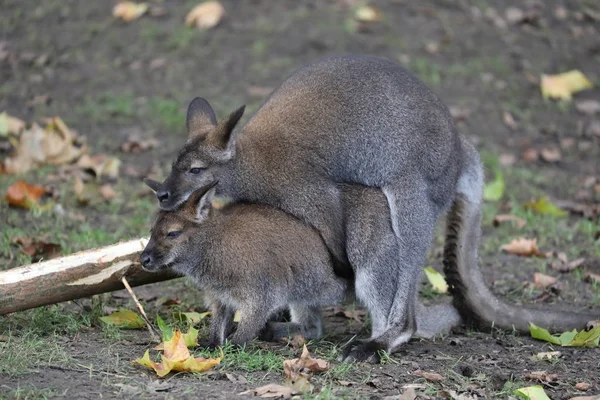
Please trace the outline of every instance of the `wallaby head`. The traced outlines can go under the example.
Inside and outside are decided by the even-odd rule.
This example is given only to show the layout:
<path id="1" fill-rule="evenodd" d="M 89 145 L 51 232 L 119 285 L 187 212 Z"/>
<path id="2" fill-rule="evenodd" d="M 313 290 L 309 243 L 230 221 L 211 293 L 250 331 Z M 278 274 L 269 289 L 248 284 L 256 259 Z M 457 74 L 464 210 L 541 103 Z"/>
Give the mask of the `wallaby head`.
<path id="1" fill-rule="evenodd" d="M 162 184 L 157 185 L 154 189 L 160 204 L 160 208 L 164 210 L 172 210 L 184 201 L 191 193 L 215 179 L 211 167 L 228 162 L 233 156 L 233 149 L 230 145 L 231 136 L 235 127 L 244 113 L 245 106 L 240 107 L 218 123 L 214 111 L 210 105 L 204 98 L 196 97 L 189 105 L 186 118 L 186 126 L 188 133 L 188 140 L 173 162 L 170 174 Z"/>
<path id="2" fill-rule="evenodd" d="M 140 261 L 143 268 L 148 271 L 156 271 L 176 265 L 178 271 L 182 272 L 197 265 L 200 260 L 191 256 L 198 253 L 190 250 L 194 245 L 193 237 L 198 235 L 198 231 L 209 216 L 212 198 L 213 198 L 217 181 L 213 181 L 193 192 L 186 201 L 173 211 L 160 210 L 151 230 L 151 236 L 149 241 L 140 256 Z M 158 182 L 149 180 L 144 181 L 154 190 Z"/>

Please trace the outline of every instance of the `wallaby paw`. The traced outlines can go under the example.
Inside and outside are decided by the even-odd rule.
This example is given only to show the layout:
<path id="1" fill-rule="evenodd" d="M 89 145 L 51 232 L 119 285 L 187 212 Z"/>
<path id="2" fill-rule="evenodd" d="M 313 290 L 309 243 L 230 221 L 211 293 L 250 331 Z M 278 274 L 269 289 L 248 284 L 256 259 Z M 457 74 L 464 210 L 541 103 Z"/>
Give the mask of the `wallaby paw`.
<path id="1" fill-rule="evenodd" d="M 208 341 L 200 341 L 199 343 L 199 347 L 212 351 L 216 350 L 216 349 L 221 346 L 217 343 L 212 342 Z"/>
<path id="2" fill-rule="evenodd" d="M 365 341 L 363 342 L 356 342 L 348 346 L 345 350 L 343 354 L 340 358 L 340 361 L 347 362 L 368 362 L 373 364 L 377 364 L 381 362 L 381 359 L 379 354 L 379 350 L 382 350 L 382 346 L 376 342 L 370 341 Z"/>

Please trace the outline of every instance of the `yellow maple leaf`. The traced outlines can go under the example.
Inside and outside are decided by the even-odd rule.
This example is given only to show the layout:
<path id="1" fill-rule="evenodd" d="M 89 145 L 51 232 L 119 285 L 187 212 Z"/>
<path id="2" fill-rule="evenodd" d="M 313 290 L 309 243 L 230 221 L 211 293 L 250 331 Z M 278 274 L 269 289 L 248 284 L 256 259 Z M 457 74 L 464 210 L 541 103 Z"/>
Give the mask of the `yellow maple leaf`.
<path id="1" fill-rule="evenodd" d="M 194 26 L 199 29 L 206 30 L 214 27 L 218 25 L 225 14 L 225 10 L 219 1 L 206 1 L 193 8 L 187 15 L 185 19 L 185 24 L 188 26 Z"/>
<path id="2" fill-rule="evenodd" d="M 159 377 L 164 377 L 172 371 L 181 372 L 204 372 L 209 370 L 220 363 L 223 357 L 223 353 L 221 349 L 221 356 L 213 359 L 208 359 L 201 357 L 196 358 L 191 355 L 188 349 L 184 338 L 180 331 L 176 330 L 171 339 L 163 343 L 164 352 L 161 356 L 161 363 L 157 363 L 151 360 L 149 354 L 149 350 L 147 350 L 142 358 L 134 360 L 139 364 L 152 369 L 156 372 Z"/>
<path id="3" fill-rule="evenodd" d="M 572 94 L 593 87 L 592 83 L 580 70 L 573 70 L 562 74 L 552 75 L 548 75 L 542 74 L 541 79 L 541 90 L 543 98 L 552 98 L 566 100 L 571 100 Z"/>

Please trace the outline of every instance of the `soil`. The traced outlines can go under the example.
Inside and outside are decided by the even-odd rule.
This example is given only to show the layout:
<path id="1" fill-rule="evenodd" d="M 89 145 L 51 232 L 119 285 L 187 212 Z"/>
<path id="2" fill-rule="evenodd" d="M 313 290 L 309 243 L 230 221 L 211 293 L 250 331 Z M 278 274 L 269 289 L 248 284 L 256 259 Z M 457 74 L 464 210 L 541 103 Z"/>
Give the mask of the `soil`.
<path id="1" fill-rule="evenodd" d="M 207 97 L 220 117 L 247 103 L 243 124 L 275 86 L 299 66 L 328 54 L 367 53 L 395 59 L 420 77 L 455 111 L 458 127 L 484 153 L 514 156 L 516 163 L 506 169 L 507 199 L 486 207 L 480 265 L 493 292 L 520 303 L 546 303 L 558 308 L 600 310 L 600 287 L 581 279 L 588 272 L 600 273 L 600 227 L 597 220 L 572 215 L 560 222 L 524 228 L 527 234 L 537 236 L 543 250 L 567 251 L 569 258 L 586 257 L 583 271 L 558 275 L 542 260 L 526 259 L 500 253 L 497 248 L 516 232 L 492 226 L 490 215 L 509 212 L 532 196 L 547 195 L 555 199 L 580 199 L 591 202 L 600 200 L 600 149 L 599 116 L 576 111 L 575 101 L 600 99 L 600 40 L 597 3 L 590 1 L 530 2 L 489 0 L 371 1 L 381 10 L 382 21 L 358 24 L 353 18 L 353 0 L 244 1 L 221 0 L 228 14 L 217 28 L 204 32 L 184 28 L 183 20 L 195 1 L 173 0 L 149 3 L 164 10 L 164 16 L 146 16 L 127 24 L 111 18 L 112 2 L 65 0 L 4 0 L 0 6 L 0 109 L 28 121 L 59 114 L 68 125 L 84 135 L 94 152 L 116 153 L 123 163 L 119 184 L 127 204 L 145 193 L 139 179 L 147 174 L 162 179 L 183 140 L 186 104 L 195 96 Z M 461 329 L 435 341 L 414 339 L 381 365 L 357 365 L 344 372 L 332 354 L 355 335 L 364 336 L 369 326 L 341 316 L 327 316 L 327 338 L 309 345 L 309 350 L 332 360 L 336 372 L 312 377 L 318 398 L 380 398 L 397 395 L 413 383 L 420 398 L 515 398 L 514 389 L 540 383 L 553 400 L 600 393 L 600 349 L 561 348 L 509 332 L 474 332 Z M 160 388 L 152 374 L 128 362 L 140 356 L 150 345 L 144 329 L 113 336 L 91 323 L 74 332 L 64 333 L 59 326 L 45 337 L 62 348 L 69 361 L 46 359 L 17 374 L 0 371 L 0 398 L 245 398 L 236 393 L 269 383 L 283 383 L 281 370 L 258 366 L 254 372 L 228 363 L 208 374 L 170 376 Z M 135 228 L 109 208 L 77 208 L 91 224 L 108 235 L 73 244 L 72 251 L 147 234 L 152 218 L 149 212 Z M 539 75 L 580 69 L 597 87 L 577 94 L 573 103 L 564 103 L 541 99 Z M 182 309 L 202 309 L 199 296 L 189 285 L 174 280 L 137 289 L 150 313 L 170 311 L 156 299 L 178 298 Z M 13 230 L 53 235 L 52 227 L 39 226 L 22 211 L 0 205 L 0 224 L 8 223 L 0 238 L 9 244 Z M 161 145 L 146 153 L 120 153 L 119 147 L 132 131 L 142 132 L 142 138 L 156 138 Z M 12 346 L 5 338 L 22 334 L 15 326 L 27 330 L 26 312 L 0 318 L 0 345 Z M 522 285 L 532 279 L 533 272 L 545 272 L 561 278 L 560 295 Z M 522 155 L 529 149 L 560 149 L 558 162 L 529 161 Z M 284 345 L 260 343 L 250 346 L 290 358 L 301 353 Z M 105 313 L 121 305 L 133 306 L 125 294 L 118 292 L 103 297 Z M 92 306 L 89 299 L 57 306 L 65 313 L 82 314 Z M 526 376 L 537 369 L 557 374 L 550 382 L 527 381 Z M 441 270 L 440 242 L 437 238 L 428 263 Z M 549 362 L 531 359 L 536 353 L 559 350 L 562 356 Z M 415 375 L 417 370 L 437 372 L 446 379 L 436 383 Z M 525 21 L 511 22 L 506 13 L 511 6 L 525 12 Z M 9 254 L 0 254 L 0 263 L 11 269 L 23 262 Z M 248 383 L 234 383 L 226 374 L 247 376 Z M 441 302 L 440 296 L 433 296 L 424 283 L 422 294 Z M 3 189 L 16 178 L 0 176 Z M 589 383 L 587 391 L 575 388 L 576 383 Z M 506 112 L 517 122 L 514 127 L 507 119 Z M 527 213 L 528 222 L 539 220 Z"/>

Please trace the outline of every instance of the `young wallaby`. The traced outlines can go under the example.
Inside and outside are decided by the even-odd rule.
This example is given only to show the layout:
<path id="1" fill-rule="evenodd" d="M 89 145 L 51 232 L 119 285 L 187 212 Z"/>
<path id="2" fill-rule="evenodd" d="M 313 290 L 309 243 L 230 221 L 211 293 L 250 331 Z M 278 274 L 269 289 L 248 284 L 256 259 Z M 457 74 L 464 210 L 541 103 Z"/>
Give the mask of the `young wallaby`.
<path id="1" fill-rule="evenodd" d="M 347 282 L 334 275 L 331 257 L 318 232 L 301 221 L 274 207 L 252 204 L 231 204 L 220 210 L 211 209 L 210 204 L 215 191 L 215 184 L 211 183 L 193 192 L 179 208 L 173 211 L 160 211 L 152 229 L 151 237 L 140 257 L 143 268 L 151 272 L 170 267 L 175 271 L 188 277 L 207 294 L 213 313 L 210 326 L 209 344 L 214 346 L 221 345 L 231 328 L 234 312 L 240 310 L 241 317 L 237 328 L 231 339 L 232 343 L 240 345 L 254 339 L 265 326 L 271 314 L 289 305 L 292 324 L 271 324 L 271 336 L 286 335 L 287 330 L 302 334 L 307 338 L 319 338 L 322 333 L 320 306 L 337 304 L 343 300 Z M 147 181 L 152 188 L 157 182 Z M 286 332 L 281 332 L 281 325 L 285 326 Z"/>
<path id="2" fill-rule="evenodd" d="M 187 115 L 188 140 L 173 163 L 171 173 L 156 192 L 161 208 L 168 210 L 178 206 L 196 189 L 215 179 L 219 179 L 218 192 L 236 201 L 266 204 L 279 208 L 318 230 L 334 258 L 355 272 L 356 296 L 369 308 L 373 325 L 371 339 L 349 346 L 345 360 L 376 360 L 377 349 L 392 352 L 412 336 L 416 328 L 415 306 L 416 284 L 439 217 L 449 210 L 444 266 L 457 307 L 464 321 L 526 331 L 530 322 L 555 330 L 580 328 L 597 315 L 533 309 L 508 305 L 493 295 L 485 285 L 477 265 L 483 182 L 483 169 L 477 151 L 456 129 L 448 109 L 438 97 L 415 77 L 392 61 L 369 56 L 337 56 L 325 58 L 297 70 L 275 90 L 237 136 L 231 135 L 244 111 L 243 106 L 218 123 L 213 110 L 206 100 L 198 97 L 191 102 Z M 358 239 L 351 248 L 347 239 L 348 223 L 352 216 L 344 206 L 342 184 L 358 184 L 377 189 L 384 197 L 388 207 L 366 203 L 359 205 L 370 215 L 385 215 L 393 233 L 394 247 L 365 221 L 356 221 L 356 235 L 370 231 L 373 238 L 367 246 Z M 392 259 L 379 256 L 388 253 L 392 247 L 396 253 Z"/>

